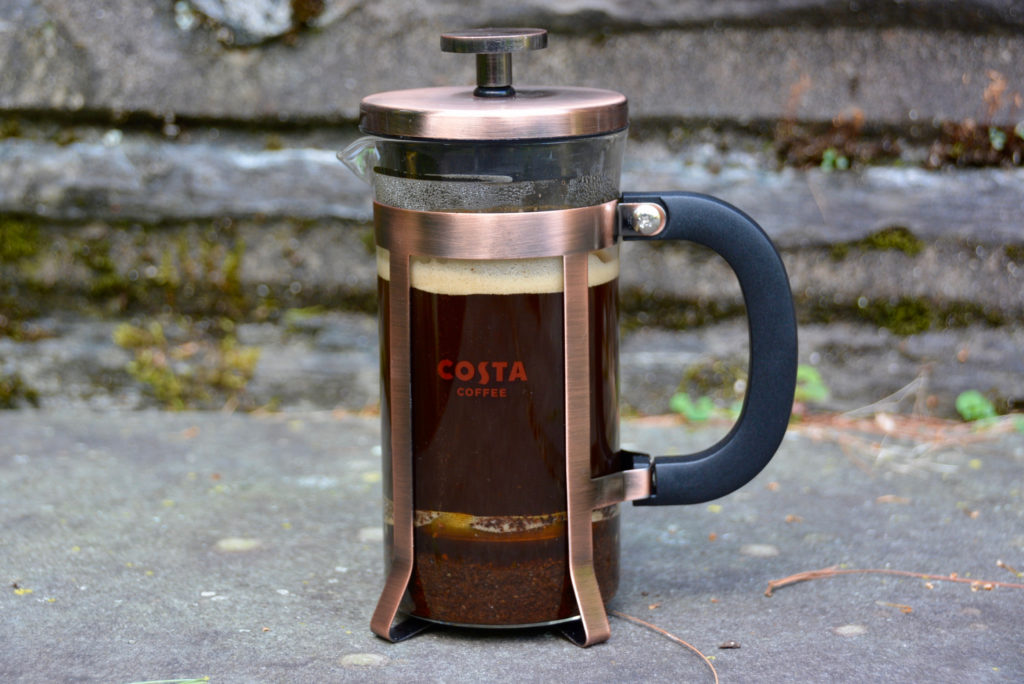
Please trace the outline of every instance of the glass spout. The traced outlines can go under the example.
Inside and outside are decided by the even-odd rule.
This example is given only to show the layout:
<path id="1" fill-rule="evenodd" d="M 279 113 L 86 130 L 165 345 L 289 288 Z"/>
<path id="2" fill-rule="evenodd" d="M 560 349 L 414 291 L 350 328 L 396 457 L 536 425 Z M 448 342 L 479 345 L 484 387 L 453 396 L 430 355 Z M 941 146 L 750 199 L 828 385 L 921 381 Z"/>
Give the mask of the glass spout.
<path id="1" fill-rule="evenodd" d="M 380 159 L 380 154 L 377 148 L 378 137 L 366 136 L 355 141 L 337 154 L 338 159 L 363 181 L 372 187 L 374 170 Z"/>

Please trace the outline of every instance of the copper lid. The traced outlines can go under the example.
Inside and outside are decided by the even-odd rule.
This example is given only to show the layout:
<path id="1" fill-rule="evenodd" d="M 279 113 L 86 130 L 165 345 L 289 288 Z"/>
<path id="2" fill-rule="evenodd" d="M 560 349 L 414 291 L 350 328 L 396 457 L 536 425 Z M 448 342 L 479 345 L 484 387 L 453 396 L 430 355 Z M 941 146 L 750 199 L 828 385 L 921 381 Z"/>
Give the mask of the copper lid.
<path id="1" fill-rule="evenodd" d="M 445 34 L 441 38 L 442 51 L 475 53 L 477 57 L 477 86 L 428 88 L 384 92 L 368 96 L 361 101 L 360 129 L 367 133 L 385 136 L 450 140 L 523 140 L 588 136 L 613 132 L 627 127 L 627 101 L 622 94 L 609 90 L 569 87 L 512 87 L 511 52 L 545 47 L 547 33 L 540 29 L 478 29 Z"/>

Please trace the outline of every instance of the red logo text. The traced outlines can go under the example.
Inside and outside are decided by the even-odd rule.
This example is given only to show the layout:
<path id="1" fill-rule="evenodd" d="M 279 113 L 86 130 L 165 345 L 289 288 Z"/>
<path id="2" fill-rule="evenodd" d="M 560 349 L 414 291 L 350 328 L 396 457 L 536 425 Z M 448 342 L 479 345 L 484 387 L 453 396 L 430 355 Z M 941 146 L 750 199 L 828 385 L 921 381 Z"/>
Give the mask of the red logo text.
<path id="1" fill-rule="evenodd" d="M 520 361 L 482 361 L 475 363 L 468 361 L 456 361 L 445 359 L 438 362 L 437 373 L 442 380 L 457 380 L 463 383 L 476 384 L 475 388 L 461 385 L 455 389 L 458 396 L 503 398 L 508 396 L 507 387 L 487 387 L 493 383 L 525 382 L 528 378 L 524 364 Z"/>

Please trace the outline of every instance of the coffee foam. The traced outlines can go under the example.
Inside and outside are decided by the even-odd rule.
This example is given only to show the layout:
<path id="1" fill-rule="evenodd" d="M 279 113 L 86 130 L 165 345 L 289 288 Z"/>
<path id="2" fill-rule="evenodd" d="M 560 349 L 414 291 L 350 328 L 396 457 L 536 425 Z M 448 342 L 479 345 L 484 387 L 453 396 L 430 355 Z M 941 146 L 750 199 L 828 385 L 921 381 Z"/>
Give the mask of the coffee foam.
<path id="1" fill-rule="evenodd" d="M 551 293 L 563 292 L 563 262 L 561 257 L 550 257 L 508 260 L 468 260 L 426 257 L 413 257 L 411 267 L 411 286 L 417 290 L 446 295 Z M 619 251 L 617 245 L 588 254 L 588 285 L 592 287 L 612 281 L 619 276 Z M 377 272 L 381 278 L 390 282 L 390 255 L 388 250 L 377 247 Z"/>

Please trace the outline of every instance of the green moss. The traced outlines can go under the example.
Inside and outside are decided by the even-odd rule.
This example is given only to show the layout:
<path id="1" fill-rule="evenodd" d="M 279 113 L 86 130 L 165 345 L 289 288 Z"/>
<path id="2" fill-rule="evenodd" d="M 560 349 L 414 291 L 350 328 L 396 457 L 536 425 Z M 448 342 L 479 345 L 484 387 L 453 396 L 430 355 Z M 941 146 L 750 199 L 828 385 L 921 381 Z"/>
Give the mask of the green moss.
<path id="1" fill-rule="evenodd" d="M 679 389 L 683 392 L 693 392 L 698 396 L 709 396 L 720 399 L 735 399 L 737 395 L 736 389 L 738 383 L 745 384 L 747 376 L 747 370 L 745 364 L 735 364 L 720 360 L 714 360 L 690 366 L 684 374 Z M 737 393 L 742 397 L 742 392 Z"/>
<path id="2" fill-rule="evenodd" d="M 124 323 L 116 327 L 113 334 L 113 342 L 124 349 L 139 349 L 158 346 L 165 346 L 167 341 L 163 331 L 163 327 L 158 321 L 152 321 L 145 327 Z"/>
<path id="3" fill-rule="evenodd" d="M 35 224 L 13 219 L 3 218 L 0 221 L 0 263 L 14 263 L 34 256 L 41 250 L 41 241 L 38 228 Z"/>
<path id="4" fill-rule="evenodd" d="M 378 300 L 376 292 L 350 291 L 341 295 L 334 306 L 342 310 L 346 311 L 370 314 L 376 314 L 378 310 Z"/>
<path id="5" fill-rule="evenodd" d="M 1005 245 L 1004 250 L 1007 258 L 1012 261 L 1019 264 L 1024 263 L 1024 245 Z"/>
<path id="6" fill-rule="evenodd" d="M 284 149 L 284 142 L 280 135 L 272 133 L 265 138 L 264 145 L 264 149 L 268 151 L 278 151 Z"/>
<path id="7" fill-rule="evenodd" d="M 62 128 L 52 136 L 53 143 L 54 142 L 60 146 L 68 146 L 79 141 L 80 139 L 77 133 L 74 129 L 66 128 Z"/>
<path id="8" fill-rule="evenodd" d="M 359 239 L 365 250 L 368 255 L 375 255 L 377 247 L 374 232 L 372 228 L 368 228 L 360 231 Z"/>
<path id="9" fill-rule="evenodd" d="M 238 239 L 224 257 L 219 270 L 222 277 L 217 284 L 222 296 L 220 303 L 220 312 L 234 318 L 242 318 L 248 307 L 242 286 L 241 275 L 242 260 L 245 252 L 245 241 Z"/>
<path id="10" fill-rule="evenodd" d="M 841 261 L 847 257 L 851 248 L 850 243 L 839 243 L 830 247 L 830 257 L 835 261 Z"/>
<path id="11" fill-rule="evenodd" d="M 161 253 L 160 262 L 155 279 L 157 285 L 171 291 L 173 291 L 181 285 L 181 275 L 178 268 L 178 262 L 172 249 L 166 249 Z M 178 248 L 179 256 L 183 253 L 180 245 Z M 187 246 L 185 253 L 187 257 Z"/>
<path id="12" fill-rule="evenodd" d="M 240 345 L 234 333 L 235 323 L 229 319 L 221 319 L 212 324 L 197 324 L 183 317 L 173 324 L 174 334 L 161 321 L 153 320 L 143 325 L 123 324 L 114 329 L 113 339 L 120 347 L 133 351 L 134 358 L 126 367 L 127 373 L 146 387 L 147 391 L 165 407 L 175 410 L 211 407 L 228 403 L 239 404 L 244 397 L 244 392 L 255 371 L 260 355 L 259 348 Z"/>
<path id="13" fill-rule="evenodd" d="M 74 245 L 73 252 L 74 259 L 88 268 L 90 272 L 88 294 L 91 299 L 115 303 L 117 309 L 123 310 L 129 303 L 135 301 L 140 293 L 140 287 L 120 273 L 110 255 L 110 244 L 102 239 L 97 239 Z"/>
<path id="14" fill-rule="evenodd" d="M 237 297 L 241 296 L 242 290 L 240 274 L 241 270 L 241 264 L 245 249 L 245 245 L 244 241 L 238 240 L 225 257 L 221 266 L 221 271 L 223 275 L 222 286 L 223 292 L 233 297 Z"/>
<path id="15" fill-rule="evenodd" d="M 35 407 L 39 406 L 39 397 L 38 392 L 24 381 L 19 374 L 0 374 L 0 409 L 16 409 L 27 403 Z"/>
<path id="16" fill-rule="evenodd" d="M 853 303 L 811 302 L 797 297 L 797 304 L 801 323 L 831 323 L 843 320 L 857 320 L 866 321 L 887 329 L 898 335 L 910 335 L 936 328 L 940 329 L 959 328 L 981 324 L 995 327 L 1007 323 L 1001 313 L 970 302 L 951 302 L 937 303 L 925 298 L 906 297 L 889 300 L 863 300 Z"/>
<path id="17" fill-rule="evenodd" d="M 624 333 L 646 326 L 654 326 L 675 330 L 682 330 L 707 325 L 714 322 L 744 315 L 745 309 L 741 303 L 723 305 L 716 302 L 701 302 L 656 294 L 638 289 L 622 291 L 620 295 L 621 327 Z"/>
<path id="18" fill-rule="evenodd" d="M 911 335 L 929 330 L 935 321 L 936 317 L 932 308 L 924 301 L 911 298 L 901 298 L 894 302 L 886 301 L 869 302 L 867 306 L 863 307 L 864 316 L 881 327 L 884 327 L 899 335 Z"/>
<path id="19" fill-rule="evenodd" d="M 909 256 L 915 256 L 924 250 L 925 243 L 908 228 L 904 226 L 891 226 L 876 232 L 860 240 L 844 243 L 835 244 L 830 249 L 830 255 L 833 259 L 838 261 L 847 257 L 852 249 L 857 249 L 865 251 L 883 251 L 892 250 L 899 251 Z"/>
<path id="20" fill-rule="evenodd" d="M 14 138 L 18 138 L 22 136 L 22 131 L 20 121 L 14 118 L 0 120 L 0 139 Z"/>
<path id="21" fill-rule="evenodd" d="M 902 226 L 892 226 L 877 232 L 860 241 L 859 245 L 866 249 L 879 250 L 895 250 L 900 251 L 910 256 L 915 256 L 923 250 L 925 243 L 911 232 L 909 228 Z"/>
<path id="22" fill-rule="evenodd" d="M 47 326 L 43 326 L 22 320 L 18 320 L 20 312 L 17 308 L 5 306 L 6 302 L 0 299 L 0 321 L 0 337 L 6 337 L 18 342 L 34 342 L 55 337 L 53 329 Z M 15 318 L 11 319 L 12 310 Z"/>
<path id="23" fill-rule="evenodd" d="M 127 365 L 127 370 L 132 377 L 146 386 L 156 399 L 166 407 L 175 410 L 183 410 L 192 402 L 205 396 L 192 386 L 191 370 L 175 372 L 168 364 L 166 355 L 160 349 L 139 349 L 134 359 Z"/>

